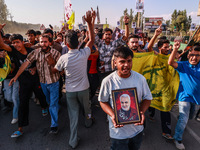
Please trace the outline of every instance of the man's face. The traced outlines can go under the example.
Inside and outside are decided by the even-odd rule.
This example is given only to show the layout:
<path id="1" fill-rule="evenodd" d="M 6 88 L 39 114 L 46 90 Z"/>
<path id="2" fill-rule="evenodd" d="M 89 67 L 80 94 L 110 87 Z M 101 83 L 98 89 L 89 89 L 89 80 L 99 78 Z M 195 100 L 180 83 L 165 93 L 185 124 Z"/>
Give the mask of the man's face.
<path id="1" fill-rule="evenodd" d="M 35 38 L 36 38 L 34 34 L 28 34 L 28 40 L 30 43 L 34 43 L 35 42 Z"/>
<path id="2" fill-rule="evenodd" d="M 129 48 L 133 51 L 137 51 L 139 46 L 139 43 L 138 38 L 131 38 L 128 43 Z"/>
<path id="3" fill-rule="evenodd" d="M 85 36 L 86 32 L 85 34 L 85 31 L 81 31 L 81 35 L 84 36 Z"/>
<path id="4" fill-rule="evenodd" d="M 21 51 L 24 47 L 24 42 L 18 39 L 15 40 L 14 41 L 13 39 L 12 44 L 17 51 Z"/>
<path id="5" fill-rule="evenodd" d="M 94 31 L 96 35 L 98 33 L 98 29 L 96 29 Z"/>
<path id="6" fill-rule="evenodd" d="M 197 65 L 199 63 L 200 59 L 200 51 L 196 51 L 192 50 L 193 51 L 189 52 L 188 57 L 189 63 L 192 65 Z"/>
<path id="7" fill-rule="evenodd" d="M 168 55 L 169 48 L 169 44 L 168 43 L 164 43 L 162 47 L 159 48 L 159 53 L 166 55 Z"/>
<path id="8" fill-rule="evenodd" d="M 3 37 L 3 40 L 5 44 L 10 44 L 11 43 L 9 39 L 10 38 L 7 38 Z"/>
<path id="9" fill-rule="evenodd" d="M 125 111 L 129 111 L 130 107 L 130 102 L 128 98 L 129 97 L 122 97 L 121 100 L 121 108 Z"/>
<path id="10" fill-rule="evenodd" d="M 132 58 L 133 57 L 129 56 L 125 59 L 126 58 L 120 58 L 122 57 L 115 58 L 115 61 L 114 62 L 117 69 L 117 72 L 120 77 L 124 78 L 128 78 L 131 74 L 131 72 L 130 72 L 132 68 Z"/>
<path id="11" fill-rule="evenodd" d="M 108 31 L 104 33 L 103 37 L 106 43 L 110 43 L 110 41 L 112 37 L 112 35 L 110 31 Z"/>
<path id="12" fill-rule="evenodd" d="M 48 51 L 50 43 L 48 39 L 49 38 L 44 37 L 40 37 L 40 45 L 43 51 Z"/>

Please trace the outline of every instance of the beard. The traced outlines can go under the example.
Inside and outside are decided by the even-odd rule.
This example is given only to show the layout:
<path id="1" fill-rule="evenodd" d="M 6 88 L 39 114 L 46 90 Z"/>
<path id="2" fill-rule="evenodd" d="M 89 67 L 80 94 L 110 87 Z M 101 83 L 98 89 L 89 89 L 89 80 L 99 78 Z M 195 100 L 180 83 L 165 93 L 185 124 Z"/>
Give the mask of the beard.
<path id="1" fill-rule="evenodd" d="M 50 47 L 50 46 L 46 47 L 42 47 L 42 51 L 46 53 L 47 52 L 49 51 Z"/>
<path id="2" fill-rule="evenodd" d="M 132 47 L 131 50 L 136 51 L 138 50 L 138 47 L 136 46 L 134 47 Z"/>

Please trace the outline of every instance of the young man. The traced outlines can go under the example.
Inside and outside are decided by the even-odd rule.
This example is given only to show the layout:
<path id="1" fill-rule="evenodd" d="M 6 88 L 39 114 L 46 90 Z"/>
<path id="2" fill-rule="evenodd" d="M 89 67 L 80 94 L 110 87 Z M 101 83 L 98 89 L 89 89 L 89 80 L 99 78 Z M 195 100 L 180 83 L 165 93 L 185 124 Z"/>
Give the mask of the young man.
<path id="1" fill-rule="evenodd" d="M 42 110 L 43 116 L 48 114 L 46 109 L 47 105 L 46 100 L 41 88 L 38 75 L 34 70 L 35 64 L 32 64 L 26 69 L 18 79 L 20 88 L 19 95 L 20 100 L 19 104 L 18 117 L 18 130 L 11 135 L 11 137 L 18 137 L 22 135 L 23 133 L 22 129 L 24 126 L 28 126 L 29 122 L 29 100 L 33 91 L 40 101 L 41 107 L 43 108 Z M 26 60 L 28 54 L 31 53 L 32 49 L 26 48 L 25 48 L 23 40 L 23 37 L 19 34 L 13 34 L 10 38 L 11 41 L 13 46 L 9 46 L 4 43 L 3 42 L 1 35 L 0 38 L 0 47 L 12 53 L 14 57 L 15 64 L 17 68 L 20 68 L 22 63 Z M 6 25 L 4 24 L 0 24 L 0 30 Z"/>
<path id="2" fill-rule="evenodd" d="M 46 97 L 46 99 L 49 105 L 49 110 L 51 117 L 51 128 L 50 133 L 56 134 L 58 131 L 58 112 L 59 106 L 58 108 L 59 92 L 59 77 L 60 79 L 59 73 L 52 73 L 50 68 L 47 62 L 50 56 L 56 63 L 60 56 L 60 54 L 57 50 L 50 48 L 50 37 L 47 35 L 42 35 L 40 38 L 40 44 L 41 48 L 34 50 L 27 56 L 26 60 L 21 66 L 15 77 L 10 81 L 10 85 L 11 84 L 17 80 L 19 76 L 23 73 L 26 68 L 34 62 L 36 61 L 36 66 L 39 76 L 42 89 Z"/>
<path id="3" fill-rule="evenodd" d="M 147 52 L 144 50 L 140 50 L 139 45 L 139 36 L 137 35 L 130 35 L 128 38 L 128 44 L 127 42 L 128 47 L 132 50 L 133 53 L 138 52 Z"/>
<path id="4" fill-rule="evenodd" d="M 194 115 L 195 109 L 195 104 L 200 104 L 199 99 L 200 101 L 200 91 L 199 93 L 200 85 L 200 63 L 199 65 L 200 57 L 200 46 L 196 46 L 192 47 L 188 54 L 188 61 L 175 61 L 175 57 L 180 45 L 179 41 L 174 44 L 173 50 L 169 58 L 168 63 L 170 65 L 176 69 L 178 71 L 180 79 L 179 88 L 177 95 L 179 102 L 179 116 L 177 124 L 175 129 L 174 140 L 175 144 L 178 149 L 185 149 L 184 144 L 183 146 L 182 140 L 183 134 L 188 121 L 188 119 L 192 119 Z"/>
<path id="5" fill-rule="evenodd" d="M 112 73 L 103 80 L 102 83 L 98 99 L 102 108 L 108 115 L 109 122 L 109 126 L 111 141 L 111 149 L 114 150 L 133 150 L 131 149 L 137 150 L 139 149 L 142 141 L 143 131 L 144 128 L 143 125 L 145 117 L 144 114 L 145 112 L 148 108 L 151 102 L 152 98 L 152 96 L 148 86 L 146 80 L 142 75 L 131 70 L 132 69 L 132 65 L 133 53 L 130 49 L 124 46 L 121 46 L 114 51 L 115 60 L 114 61 L 115 66 L 118 70 Z M 117 125 L 116 123 L 112 98 L 112 90 L 116 90 L 129 88 L 133 88 L 135 87 L 137 88 L 137 92 L 139 103 L 139 107 L 141 118 L 141 122 L 133 124 L 123 125 Z"/>
<path id="6" fill-rule="evenodd" d="M 85 19 L 88 25 L 89 33 L 90 40 L 87 43 L 85 48 L 79 50 L 77 49 L 79 44 L 78 39 L 78 37 L 75 31 L 69 30 L 67 34 L 66 35 L 66 43 L 69 49 L 69 52 L 61 56 L 56 65 L 53 63 L 49 62 L 49 63 L 52 67 L 52 71 L 57 72 L 57 71 L 61 71 L 64 69 L 66 77 L 65 81 L 66 83 L 66 97 L 68 111 L 70 122 L 70 133 L 69 144 L 72 148 L 76 148 L 78 145 L 79 140 L 77 135 L 77 131 L 79 115 L 79 109 L 80 105 L 83 106 L 85 117 L 85 126 L 89 128 L 92 124 L 91 112 L 89 98 L 89 84 L 87 74 L 87 61 L 89 56 L 91 52 L 92 47 L 94 43 L 94 31 L 92 21 L 95 17 L 96 16 L 94 11 L 92 11 L 92 14 L 90 11 L 86 13 L 86 17 Z"/>
<path id="7" fill-rule="evenodd" d="M 112 36 L 113 31 L 109 28 L 105 28 L 103 32 L 103 41 L 100 41 L 97 46 L 98 46 L 99 55 L 101 67 L 100 72 L 100 80 L 101 80 L 111 73 L 112 73 L 112 67 L 111 63 L 113 54 L 113 52 L 117 47 L 121 45 L 125 45 L 125 41 L 128 36 L 129 32 L 128 24 L 129 20 L 129 18 L 125 15 L 123 20 L 125 24 L 125 36 L 111 42 Z"/>

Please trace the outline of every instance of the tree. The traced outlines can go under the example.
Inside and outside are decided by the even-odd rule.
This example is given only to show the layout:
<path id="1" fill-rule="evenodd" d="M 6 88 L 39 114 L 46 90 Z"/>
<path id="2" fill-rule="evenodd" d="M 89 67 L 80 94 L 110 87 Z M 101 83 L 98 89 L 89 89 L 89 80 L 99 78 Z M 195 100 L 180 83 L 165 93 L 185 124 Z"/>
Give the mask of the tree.
<path id="1" fill-rule="evenodd" d="M 179 32 L 183 32 L 187 33 L 190 27 L 192 21 L 191 16 L 187 17 L 187 11 L 185 10 L 182 11 L 180 10 L 177 12 L 176 8 L 172 14 L 171 19 L 171 28 L 173 29 L 177 29 L 175 30 Z"/>
<path id="2" fill-rule="evenodd" d="M 128 14 L 128 9 L 126 8 L 123 13 L 123 16 L 120 17 L 120 22 L 121 28 L 123 28 L 124 30 L 125 26 L 123 22 L 124 15 L 127 15 L 129 18 L 129 28 L 131 28 L 133 20 L 134 20 L 133 14 L 133 10 L 131 8 L 130 10 L 130 14 Z"/>
<path id="3" fill-rule="evenodd" d="M 6 5 L 4 0 L 0 0 L 0 23 L 3 23 L 7 21 L 7 17 L 9 13 L 7 7 L 7 5 Z"/>

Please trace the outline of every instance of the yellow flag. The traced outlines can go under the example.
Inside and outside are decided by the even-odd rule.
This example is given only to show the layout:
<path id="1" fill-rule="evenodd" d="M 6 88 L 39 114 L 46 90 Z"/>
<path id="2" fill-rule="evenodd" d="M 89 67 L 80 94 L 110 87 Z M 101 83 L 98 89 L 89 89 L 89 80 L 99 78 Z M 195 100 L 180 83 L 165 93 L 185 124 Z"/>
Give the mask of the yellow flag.
<path id="1" fill-rule="evenodd" d="M 178 90 L 179 84 L 179 77 L 178 73 L 174 68 L 169 65 L 168 66 L 168 62 L 169 54 L 168 56 L 160 54 L 156 55 L 152 52 L 149 52 L 145 53 L 134 53 L 133 63 L 132 70 L 133 70 L 143 75 L 146 79 L 152 94 L 153 98 L 152 102 L 151 103 L 151 107 L 153 107 L 161 111 L 167 112 L 171 110 L 172 107 L 176 101 L 176 95 Z"/>
<path id="2" fill-rule="evenodd" d="M 7 76 L 9 74 L 11 70 L 11 63 L 10 59 L 8 55 L 6 55 L 5 60 L 5 65 L 4 63 L 3 68 L 0 68 L 0 82 L 2 82 Z"/>
<path id="3" fill-rule="evenodd" d="M 69 28 L 68 26 L 69 29 L 73 29 L 73 25 L 75 24 L 75 15 L 74 11 L 73 11 L 68 22 L 66 23 L 69 24 Z"/>

